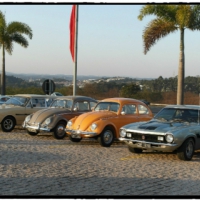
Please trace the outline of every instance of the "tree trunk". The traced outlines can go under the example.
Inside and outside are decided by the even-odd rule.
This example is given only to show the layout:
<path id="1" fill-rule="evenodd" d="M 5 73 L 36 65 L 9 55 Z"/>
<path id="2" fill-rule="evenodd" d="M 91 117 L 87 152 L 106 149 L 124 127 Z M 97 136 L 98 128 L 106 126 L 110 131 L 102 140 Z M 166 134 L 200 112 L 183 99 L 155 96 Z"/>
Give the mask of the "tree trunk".
<path id="1" fill-rule="evenodd" d="M 180 30 L 180 54 L 179 61 L 178 78 L 177 95 L 177 105 L 183 105 L 184 103 L 184 85 L 185 69 L 185 64 L 184 47 L 184 30 L 182 27 Z"/>
<path id="2" fill-rule="evenodd" d="M 5 51 L 4 44 L 2 47 L 3 51 L 2 62 L 2 66 L 1 81 L 1 95 L 5 95 L 6 94 L 5 89 Z"/>

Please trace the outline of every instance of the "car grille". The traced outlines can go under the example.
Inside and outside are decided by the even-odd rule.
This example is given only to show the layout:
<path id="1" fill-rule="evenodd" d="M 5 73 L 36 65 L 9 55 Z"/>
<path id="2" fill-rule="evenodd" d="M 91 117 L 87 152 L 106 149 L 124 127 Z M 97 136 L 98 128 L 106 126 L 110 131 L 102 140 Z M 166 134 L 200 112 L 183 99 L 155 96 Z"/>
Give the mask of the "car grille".
<path id="1" fill-rule="evenodd" d="M 158 137 L 159 135 L 146 134 L 136 133 L 130 132 L 126 132 L 130 134 L 131 134 L 131 138 L 129 137 L 127 137 L 134 140 L 139 140 L 143 141 L 141 140 L 148 142 L 165 143 L 166 141 L 164 136 L 163 135 L 161 136 L 160 134 L 160 136 L 164 138 L 164 140 L 162 141 L 158 140 Z"/>

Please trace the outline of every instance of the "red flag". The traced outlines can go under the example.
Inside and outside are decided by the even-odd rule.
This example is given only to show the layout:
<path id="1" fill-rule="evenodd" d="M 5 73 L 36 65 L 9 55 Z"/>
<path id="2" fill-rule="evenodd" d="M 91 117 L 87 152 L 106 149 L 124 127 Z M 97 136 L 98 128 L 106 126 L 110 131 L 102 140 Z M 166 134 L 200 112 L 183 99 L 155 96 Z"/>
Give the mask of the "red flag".
<path id="1" fill-rule="evenodd" d="M 76 35 L 75 30 L 76 32 L 75 28 L 76 30 L 76 5 L 73 5 L 72 8 L 70 20 L 70 49 L 72 57 L 73 62 L 75 58 L 75 39 Z"/>

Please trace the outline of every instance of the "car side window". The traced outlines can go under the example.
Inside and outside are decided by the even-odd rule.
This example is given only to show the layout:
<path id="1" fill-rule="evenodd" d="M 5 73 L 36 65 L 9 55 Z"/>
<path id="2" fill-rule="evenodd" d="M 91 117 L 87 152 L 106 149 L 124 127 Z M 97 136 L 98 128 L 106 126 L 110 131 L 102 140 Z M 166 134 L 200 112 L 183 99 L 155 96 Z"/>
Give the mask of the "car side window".
<path id="1" fill-rule="evenodd" d="M 33 98 L 32 101 L 33 107 L 45 107 L 45 99 L 43 98 Z"/>
<path id="2" fill-rule="evenodd" d="M 138 105 L 139 114 L 149 114 L 149 110 L 144 106 L 142 105 Z"/>
<path id="3" fill-rule="evenodd" d="M 95 107 L 97 103 L 95 102 L 90 102 L 90 106 L 91 110 L 95 108 L 93 107 Z"/>
<path id="4" fill-rule="evenodd" d="M 89 111 L 90 110 L 89 103 L 86 101 L 78 101 L 80 102 L 76 102 L 74 108 L 77 108 L 77 111 Z"/>
<path id="5" fill-rule="evenodd" d="M 125 114 L 137 114 L 137 110 L 136 105 L 132 104 L 126 104 L 128 105 L 124 105 L 122 109 L 123 112 L 125 112 Z"/>
<path id="6" fill-rule="evenodd" d="M 45 99 L 46 103 L 46 106 L 49 107 L 53 101 L 53 98 L 47 98 Z"/>

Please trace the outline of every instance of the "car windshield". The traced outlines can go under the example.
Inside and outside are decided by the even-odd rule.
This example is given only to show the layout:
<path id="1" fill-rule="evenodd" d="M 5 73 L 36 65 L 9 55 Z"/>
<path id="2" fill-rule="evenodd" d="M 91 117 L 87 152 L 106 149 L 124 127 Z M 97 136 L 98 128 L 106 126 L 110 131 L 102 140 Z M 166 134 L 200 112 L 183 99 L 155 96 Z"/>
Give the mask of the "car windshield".
<path id="1" fill-rule="evenodd" d="M 27 103 L 29 99 L 30 98 L 22 97 L 14 97 L 10 98 L 7 102 L 6 100 L 5 104 L 9 105 L 7 104 L 11 105 L 9 104 L 14 105 L 25 106 Z"/>
<path id="2" fill-rule="evenodd" d="M 54 107 L 66 108 L 71 109 L 73 104 L 73 101 L 71 100 L 57 100 L 53 101 L 50 107 L 56 108 Z"/>
<path id="3" fill-rule="evenodd" d="M 180 122 L 196 122 L 197 124 L 199 117 L 199 110 L 192 109 L 188 109 L 170 108 L 165 108 L 163 109 L 155 115 L 154 119 L 165 121 Z"/>
<path id="4" fill-rule="evenodd" d="M 119 103 L 109 102 L 101 102 L 97 104 L 94 110 L 97 111 L 106 110 L 116 112 L 118 112 L 119 107 L 120 107 Z"/>

